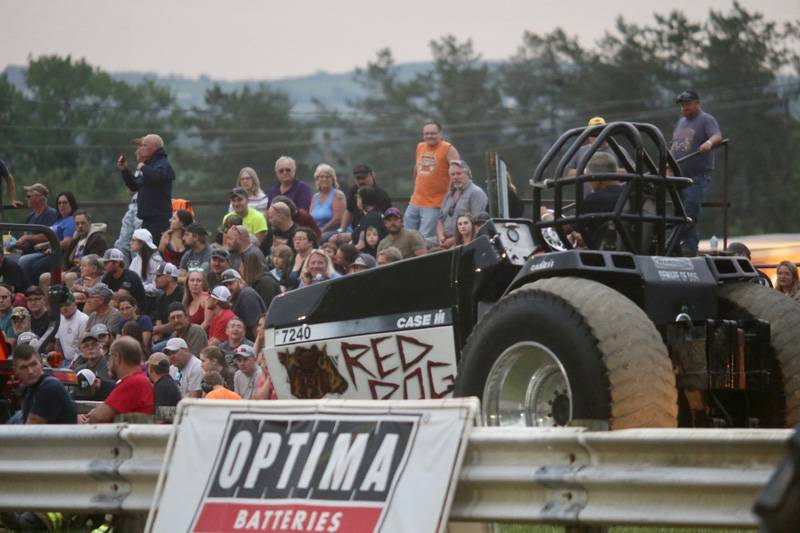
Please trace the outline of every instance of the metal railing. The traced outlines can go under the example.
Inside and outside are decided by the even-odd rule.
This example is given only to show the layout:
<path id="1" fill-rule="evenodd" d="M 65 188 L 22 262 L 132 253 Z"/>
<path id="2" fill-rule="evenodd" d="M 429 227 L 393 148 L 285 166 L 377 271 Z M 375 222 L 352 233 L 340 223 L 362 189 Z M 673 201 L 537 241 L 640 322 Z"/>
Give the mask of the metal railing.
<path id="1" fill-rule="evenodd" d="M 753 528 L 757 521 L 751 510 L 755 497 L 785 453 L 791 430 L 670 430 L 652 429 L 592 432 L 576 429 L 490 428 L 480 427 L 471 431 L 450 520 L 477 522 L 543 522 L 568 525 L 645 525 Z M 115 424 L 90 426 L 0 426 L 0 510 L 56 510 L 142 516 L 150 507 L 172 426 Z"/>

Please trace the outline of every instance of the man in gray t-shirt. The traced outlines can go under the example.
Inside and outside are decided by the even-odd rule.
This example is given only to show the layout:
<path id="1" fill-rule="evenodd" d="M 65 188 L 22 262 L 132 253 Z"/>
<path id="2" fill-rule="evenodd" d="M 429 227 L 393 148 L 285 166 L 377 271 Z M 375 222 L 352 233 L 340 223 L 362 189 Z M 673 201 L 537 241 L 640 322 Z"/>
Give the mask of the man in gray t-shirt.
<path id="1" fill-rule="evenodd" d="M 709 186 L 714 164 L 713 147 L 722 141 L 721 131 L 715 118 L 701 109 L 699 102 L 699 94 L 694 91 L 688 90 L 681 93 L 675 101 L 680 105 L 682 115 L 675 128 L 672 140 L 671 153 L 677 160 L 697 152 L 697 154 L 679 163 L 683 175 L 693 179 L 693 184 L 681 192 L 687 215 L 692 218 L 693 223 L 683 228 L 680 235 L 684 255 L 696 255 L 699 241 L 698 225 L 700 210 L 705 193 Z"/>

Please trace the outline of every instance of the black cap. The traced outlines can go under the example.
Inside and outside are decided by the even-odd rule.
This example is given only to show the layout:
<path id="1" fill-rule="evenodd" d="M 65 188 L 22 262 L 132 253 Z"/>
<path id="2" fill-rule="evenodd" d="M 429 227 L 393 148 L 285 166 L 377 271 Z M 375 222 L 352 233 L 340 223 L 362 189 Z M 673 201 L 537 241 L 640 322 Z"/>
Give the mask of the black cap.
<path id="1" fill-rule="evenodd" d="M 25 296 L 31 296 L 33 295 L 44 296 L 44 293 L 41 287 L 37 285 L 35 285 L 28 287 L 25 291 Z"/>
<path id="2" fill-rule="evenodd" d="M 215 257 L 219 258 L 230 261 L 230 254 L 227 249 L 221 248 L 217 248 L 211 251 L 211 257 Z"/>
<path id="3" fill-rule="evenodd" d="M 365 164 L 357 164 L 353 169 L 353 177 L 364 177 L 372 173 L 372 168 Z"/>
<path id="4" fill-rule="evenodd" d="M 230 195 L 232 198 L 236 196 L 241 197 L 247 199 L 249 196 L 246 190 L 242 187 L 236 187 L 231 190 L 231 194 Z"/>
<path id="5" fill-rule="evenodd" d="M 699 101 L 699 96 L 697 92 L 693 90 L 685 90 L 678 95 L 676 99 L 676 103 L 679 103 L 691 101 Z"/>

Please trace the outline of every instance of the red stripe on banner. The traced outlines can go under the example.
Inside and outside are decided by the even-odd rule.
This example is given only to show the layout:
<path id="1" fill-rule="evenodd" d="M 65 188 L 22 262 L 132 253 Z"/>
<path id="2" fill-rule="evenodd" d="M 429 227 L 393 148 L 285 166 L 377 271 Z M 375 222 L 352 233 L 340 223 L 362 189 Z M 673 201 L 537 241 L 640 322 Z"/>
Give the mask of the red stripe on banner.
<path id="1" fill-rule="evenodd" d="M 289 504 L 284 505 L 266 504 L 247 504 L 207 502 L 203 506 L 193 532 L 198 533 L 231 533 L 243 531 L 252 531 L 282 533 L 287 532 L 323 532 L 370 533 L 375 530 L 383 509 L 379 507 L 347 507 Z"/>

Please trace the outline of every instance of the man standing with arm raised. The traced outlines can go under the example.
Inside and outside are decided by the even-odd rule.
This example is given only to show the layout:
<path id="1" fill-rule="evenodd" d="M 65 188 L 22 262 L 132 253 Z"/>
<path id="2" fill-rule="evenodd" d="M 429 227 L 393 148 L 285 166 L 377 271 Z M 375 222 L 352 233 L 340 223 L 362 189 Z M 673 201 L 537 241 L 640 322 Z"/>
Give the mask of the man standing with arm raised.
<path id="1" fill-rule="evenodd" d="M 132 191 L 138 191 L 137 208 L 137 217 L 142 220 L 142 227 L 150 231 L 154 242 L 160 242 L 161 233 L 169 228 L 169 220 L 172 214 L 172 186 L 175 179 L 175 174 L 167 158 L 163 140 L 159 135 L 149 134 L 142 138 L 140 147 L 137 151 L 138 162 L 135 173 L 131 173 L 124 155 L 120 155 L 117 162 L 117 166 L 127 187 Z"/>

